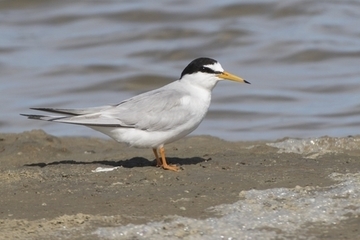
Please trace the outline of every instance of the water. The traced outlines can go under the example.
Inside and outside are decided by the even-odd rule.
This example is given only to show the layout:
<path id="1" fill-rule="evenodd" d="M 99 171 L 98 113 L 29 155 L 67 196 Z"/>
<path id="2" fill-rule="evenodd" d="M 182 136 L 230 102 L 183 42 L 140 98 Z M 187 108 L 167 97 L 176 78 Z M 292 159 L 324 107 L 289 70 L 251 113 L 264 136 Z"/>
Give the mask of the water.
<path id="1" fill-rule="evenodd" d="M 335 153 L 333 154 L 341 153 L 345 153 L 349 154 L 359 149 L 359 145 L 360 139 L 351 137 L 343 138 L 322 137 L 320 138 L 294 139 L 285 139 L 277 142 L 267 143 L 268 146 L 271 146 L 279 149 L 278 153 L 294 153 L 301 154 L 308 158 L 316 158 L 320 155 L 323 155 L 327 153 Z"/>
<path id="2" fill-rule="evenodd" d="M 360 214 L 360 174 L 339 174 L 335 173 L 329 176 L 340 182 L 327 188 L 312 187 L 278 188 L 273 189 L 242 191 L 239 195 L 240 199 L 237 203 L 216 206 L 212 210 L 220 214 L 220 217 L 201 220 L 182 217 L 174 217 L 170 220 L 155 222 L 139 225 L 130 224 L 126 226 L 114 227 L 101 227 L 92 233 L 103 239 L 186 239 L 190 240 L 201 239 L 306 239 L 312 239 L 307 232 L 316 224 L 327 225 L 334 225 L 354 214 Z"/>
<path id="3" fill-rule="evenodd" d="M 113 104 L 134 95 L 163 85 L 178 78 L 184 67 L 193 59 L 200 56 L 212 57 L 220 61 L 225 69 L 250 81 L 252 85 L 239 84 L 232 82 L 220 82 L 214 91 L 211 108 L 205 120 L 193 134 L 208 134 L 230 140 L 248 140 L 275 139 L 286 137 L 344 136 L 357 134 L 360 123 L 359 75 L 360 29 L 356 27 L 360 19 L 360 3 L 356 1 L 307 1 L 303 0 L 281 1 L 268 0 L 260 1 L 158 1 L 154 2 L 109 0 L 105 1 L 50 1 L 2 0 L 0 4 L 0 42 L 1 104 L 0 132 L 18 132 L 40 128 L 55 136 L 70 135 L 104 136 L 88 128 L 27 120 L 18 113 L 30 113 L 29 107 L 83 107 Z"/>

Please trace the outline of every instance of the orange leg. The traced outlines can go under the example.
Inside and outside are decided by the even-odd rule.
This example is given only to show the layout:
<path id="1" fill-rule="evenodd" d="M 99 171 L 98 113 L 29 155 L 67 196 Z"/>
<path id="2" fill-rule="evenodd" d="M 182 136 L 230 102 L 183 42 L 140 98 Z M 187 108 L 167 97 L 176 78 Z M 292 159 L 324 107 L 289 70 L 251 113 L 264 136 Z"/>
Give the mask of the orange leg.
<path id="1" fill-rule="evenodd" d="M 164 147 L 160 147 L 159 150 L 161 156 L 162 164 L 162 168 L 166 170 L 177 171 L 175 172 L 179 171 L 179 168 L 174 165 L 168 165 L 166 161 L 165 154 L 165 152 Z"/>
<path id="2" fill-rule="evenodd" d="M 154 154 L 156 158 L 156 165 L 157 167 L 161 167 L 162 166 L 162 162 L 158 155 L 157 149 L 155 148 L 152 149 Z"/>

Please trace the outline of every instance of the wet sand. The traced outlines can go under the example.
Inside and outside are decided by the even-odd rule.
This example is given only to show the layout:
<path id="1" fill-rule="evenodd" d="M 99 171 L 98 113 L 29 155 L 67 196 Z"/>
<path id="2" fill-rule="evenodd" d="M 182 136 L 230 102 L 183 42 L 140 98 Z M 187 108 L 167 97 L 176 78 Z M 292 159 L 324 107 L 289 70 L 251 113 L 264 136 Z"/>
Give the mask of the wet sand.
<path id="1" fill-rule="evenodd" d="M 57 137 L 49 135 L 39 129 L 19 134 L 0 134 L 0 193 L 0 219 L 1 239 L 60 239 L 99 239 L 91 232 L 102 226 L 117 226 L 132 223 L 137 224 L 151 221 L 162 220 L 168 216 L 176 215 L 200 219 L 215 216 L 207 208 L 224 203 L 235 203 L 239 198 L 239 193 L 244 190 L 302 186 L 328 186 L 335 183 L 328 177 L 332 172 L 345 173 L 359 172 L 360 167 L 360 151 L 351 150 L 340 153 L 329 153 L 310 158 L 304 155 L 292 153 L 278 153 L 278 149 L 269 146 L 264 142 L 229 142 L 208 136 L 189 137 L 166 146 L 168 162 L 182 167 L 180 172 L 165 171 L 154 166 L 154 158 L 151 150 L 130 148 L 112 140 L 78 137 Z M 336 225 L 325 225 L 317 224 L 307 229 L 308 235 L 320 239 L 355 239 L 359 236 L 360 216 L 349 216 L 349 218 Z M 118 167 L 111 172 L 93 172 L 99 167 L 105 168 Z"/>

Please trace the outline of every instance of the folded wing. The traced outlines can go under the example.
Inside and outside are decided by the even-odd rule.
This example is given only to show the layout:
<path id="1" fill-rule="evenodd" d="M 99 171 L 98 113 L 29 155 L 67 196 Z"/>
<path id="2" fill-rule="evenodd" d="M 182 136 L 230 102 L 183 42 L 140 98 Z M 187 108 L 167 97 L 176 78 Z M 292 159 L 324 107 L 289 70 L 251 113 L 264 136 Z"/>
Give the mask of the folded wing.
<path id="1" fill-rule="evenodd" d="M 187 111 L 186 106 L 182 105 L 181 100 L 185 93 L 174 89 L 165 89 L 162 88 L 141 94 L 115 105 L 80 109 L 67 109 L 45 108 L 33 108 L 31 109 L 63 114 L 59 116 L 24 114 L 20 114 L 32 119 L 57 122 L 89 126 L 117 127 L 134 128 L 150 131 L 165 131 L 183 124 L 185 120 L 191 118 L 189 111 Z"/>

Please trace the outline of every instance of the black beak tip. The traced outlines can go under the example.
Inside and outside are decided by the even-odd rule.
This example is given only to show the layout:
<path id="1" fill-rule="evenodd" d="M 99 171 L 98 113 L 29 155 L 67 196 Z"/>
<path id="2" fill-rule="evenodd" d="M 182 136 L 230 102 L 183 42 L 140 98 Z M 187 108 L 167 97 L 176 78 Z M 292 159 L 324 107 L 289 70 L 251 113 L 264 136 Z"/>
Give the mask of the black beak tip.
<path id="1" fill-rule="evenodd" d="M 250 84 L 251 84 L 251 83 L 245 80 L 244 81 L 245 83 Z"/>

